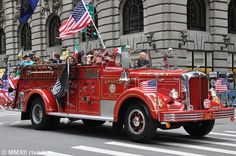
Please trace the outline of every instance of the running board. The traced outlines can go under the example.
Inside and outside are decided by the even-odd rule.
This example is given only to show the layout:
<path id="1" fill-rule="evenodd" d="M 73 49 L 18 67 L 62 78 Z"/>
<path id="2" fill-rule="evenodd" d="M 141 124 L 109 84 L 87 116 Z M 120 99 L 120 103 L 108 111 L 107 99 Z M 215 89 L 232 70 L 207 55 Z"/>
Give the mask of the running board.
<path id="1" fill-rule="evenodd" d="M 54 112 L 50 112 L 46 114 L 49 114 L 47 115 L 61 117 L 65 118 L 69 118 L 82 119 L 94 120 L 105 121 L 112 121 L 115 119 L 112 117 L 96 116 L 90 115 L 86 115 L 74 114 L 64 113 Z"/>

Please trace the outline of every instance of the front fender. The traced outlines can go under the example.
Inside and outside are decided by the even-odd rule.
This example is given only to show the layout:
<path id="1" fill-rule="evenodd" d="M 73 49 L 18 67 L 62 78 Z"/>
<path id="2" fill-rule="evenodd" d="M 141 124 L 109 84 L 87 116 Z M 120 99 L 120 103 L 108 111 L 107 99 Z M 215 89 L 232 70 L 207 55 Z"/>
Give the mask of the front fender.
<path id="1" fill-rule="evenodd" d="M 127 90 L 119 96 L 119 97 L 116 103 L 114 110 L 114 122 L 116 122 L 118 121 L 119 113 L 121 107 L 124 103 L 124 102 L 130 98 L 137 98 L 143 101 L 146 106 L 150 112 L 153 119 L 157 119 L 158 118 L 157 109 L 157 105 L 153 99 L 152 100 L 151 96 L 156 96 L 156 94 L 154 93 L 149 93 L 151 94 L 144 93 L 142 89 L 139 87 L 135 88 L 132 88 Z"/>
<path id="2" fill-rule="evenodd" d="M 41 97 L 44 102 L 45 109 L 46 113 L 49 112 L 57 112 L 58 110 L 57 103 L 51 92 L 52 91 L 50 91 L 46 89 L 33 89 L 25 96 L 24 101 L 23 108 L 23 112 L 27 112 L 28 110 L 26 109 L 31 107 L 26 107 L 31 104 L 32 101 L 30 100 L 35 100 L 31 98 L 37 97 Z"/>

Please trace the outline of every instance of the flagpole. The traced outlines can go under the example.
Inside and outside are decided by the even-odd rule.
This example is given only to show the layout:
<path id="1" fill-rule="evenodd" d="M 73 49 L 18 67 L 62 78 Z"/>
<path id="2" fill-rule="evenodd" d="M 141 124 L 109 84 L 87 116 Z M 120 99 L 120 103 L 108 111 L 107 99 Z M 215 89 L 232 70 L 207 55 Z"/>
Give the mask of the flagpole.
<path id="1" fill-rule="evenodd" d="M 10 73 L 10 69 L 11 63 L 9 62 L 7 62 L 7 77 L 8 83 L 7 84 L 7 88 L 9 88 L 9 81 Z M 9 94 L 9 89 L 8 92 Z"/>
<path id="2" fill-rule="evenodd" d="M 69 74 L 70 68 L 70 61 L 68 58 L 66 61 L 66 64 L 68 68 L 67 69 L 67 75 L 68 73 L 67 77 L 68 75 L 68 80 L 67 84 L 68 86 L 67 85 L 68 90 L 67 95 L 67 104 L 68 106 L 70 101 L 69 96 L 69 78 L 70 72 Z"/>
<path id="3" fill-rule="evenodd" d="M 100 33 L 97 28 L 90 14 L 89 13 L 87 8 L 86 5 L 85 5 L 83 0 L 82 1 L 82 2 L 85 8 L 88 13 L 94 27 L 97 33 L 99 38 L 102 45 L 102 48 L 105 49 L 106 49 L 106 47 Z"/>
<path id="4" fill-rule="evenodd" d="M 98 35 L 99 38 L 101 42 L 103 49 L 106 49 L 106 47 L 100 33 L 98 30 L 93 20 L 91 19 L 92 20 L 92 23 Z M 91 18 L 91 17 L 90 17 Z"/>

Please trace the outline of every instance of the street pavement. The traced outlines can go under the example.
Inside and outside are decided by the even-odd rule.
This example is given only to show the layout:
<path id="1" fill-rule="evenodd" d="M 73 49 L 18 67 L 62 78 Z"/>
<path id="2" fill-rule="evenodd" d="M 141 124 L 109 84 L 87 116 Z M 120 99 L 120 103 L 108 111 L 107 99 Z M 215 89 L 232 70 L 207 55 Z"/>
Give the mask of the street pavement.
<path id="1" fill-rule="evenodd" d="M 181 128 L 173 130 L 162 130 L 158 129 L 155 138 L 149 143 L 144 144 L 142 143 L 134 143 L 129 140 L 124 132 L 118 133 L 112 130 L 111 123 L 107 123 L 101 127 L 90 128 L 86 127 L 79 121 L 65 125 L 63 119 L 58 129 L 47 131 L 34 130 L 31 125 L 31 121 L 20 121 L 20 112 L 13 112 L 0 110 L 0 155 L 3 156 L 8 155 L 13 156 L 24 155 L 60 156 L 101 156 L 105 155 L 124 156 L 155 156 L 159 155 L 164 156 L 205 156 L 236 155 L 236 121 L 232 122 L 228 119 L 217 120 L 214 128 L 210 134 L 200 139 L 196 138 L 192 138 Z"/>

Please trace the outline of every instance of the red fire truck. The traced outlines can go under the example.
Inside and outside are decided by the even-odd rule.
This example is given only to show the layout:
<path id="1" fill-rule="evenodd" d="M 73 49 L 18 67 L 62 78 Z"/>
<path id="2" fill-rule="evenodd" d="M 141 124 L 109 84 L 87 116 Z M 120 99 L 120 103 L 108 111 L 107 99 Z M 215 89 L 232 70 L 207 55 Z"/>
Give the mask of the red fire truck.
<path id="1" fill-rule="evenodd" d="M 231 107 L 224 107 L 214 91 L 208 89 L 208 80 L 205 74 L 197 71 L 175 70 L 160 70 L 152 68 L 124 68 L 116 66 L 114 63 L 108 62 L 106 64 L 100 65 L 90 65 L 70 64 L 69 84 L 68 91 L 62 99 L 64 101 L 59 101 L 55 99 L 51 91 L 62 71 L 65 64 L 53 65 L 54 64 L 44 65 L 38 65 L 27 67 L 23 70 L 18 84 L 16 98 L 14 102 L 15 107 L 21 109 L 22 113 L 21 120 L 31 120 L 33 127 L 41 130 L 55 128 L 59 123 L 61 118 L 68 118 L 72 120 L 82 120 L 85 125 L 94 126 L 100 126 L 107 121 L 112 122 L 114 127 L 118 130 L 124 129 L 132 141 L 148 141 L 155 135 L 157 128 L 164 129 L 171 129 L 183 127 L 188 134 L 201 137 L 208 134 L 214 128 L 215 119 L 221 119 L 225 118 L 234 119 L 234 109 Z M 156 85 L 150 85 L 152 81 L 156 81 Z M 65 104 L 63 108 L 61 102 Z"/>

